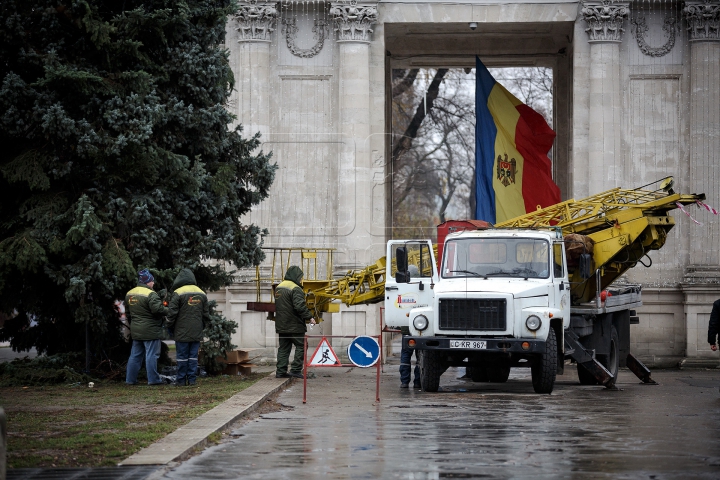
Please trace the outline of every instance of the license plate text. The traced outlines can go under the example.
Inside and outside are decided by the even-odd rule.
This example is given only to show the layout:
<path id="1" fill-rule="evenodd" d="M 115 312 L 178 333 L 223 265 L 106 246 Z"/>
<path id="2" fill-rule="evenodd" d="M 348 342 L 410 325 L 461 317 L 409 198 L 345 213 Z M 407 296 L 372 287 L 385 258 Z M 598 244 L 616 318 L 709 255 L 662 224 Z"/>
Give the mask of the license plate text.
<path id="1" fill-rule="evenodd" d="M 477 341 L 455 340 L 450 340 L 450 348 L 467 349 L 486 349 L 487 347 L 486 341 Z"/>

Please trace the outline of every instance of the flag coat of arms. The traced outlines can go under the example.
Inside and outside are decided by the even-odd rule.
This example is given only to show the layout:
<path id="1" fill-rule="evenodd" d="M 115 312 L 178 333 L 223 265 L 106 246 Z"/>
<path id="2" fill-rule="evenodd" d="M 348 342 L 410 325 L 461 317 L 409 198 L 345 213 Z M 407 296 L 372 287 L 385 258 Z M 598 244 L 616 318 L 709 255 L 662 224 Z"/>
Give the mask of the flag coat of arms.
<path id="1" fill-rule="evenodd" d="M 476 56 L 476 207 L 475 218 L 492 223 L 500 223 L 510 219 L 560 202 L 560 191 L 552 179 L 551 162 L 547 155 L 554 141 L 555 133 L 541 115 L 520 101 L 494 79 L 482 62 Z"/>

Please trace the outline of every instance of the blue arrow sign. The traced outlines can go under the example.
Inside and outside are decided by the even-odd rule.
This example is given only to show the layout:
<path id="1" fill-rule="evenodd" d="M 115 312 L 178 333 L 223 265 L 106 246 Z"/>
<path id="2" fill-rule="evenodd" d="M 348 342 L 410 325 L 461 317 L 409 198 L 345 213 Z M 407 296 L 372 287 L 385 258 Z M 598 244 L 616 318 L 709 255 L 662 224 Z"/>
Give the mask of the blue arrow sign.
<path id="1" fill-rule="evenodd" d="M 380 356 L 380 348 L 378 342 L 375 338 L 368 336 L 358 336 L 352 340 L 348 347 L 347 351 L 348 357 L 353 364 L 359 367 L 369 367 L 374 365 L 378 360 Z"/>

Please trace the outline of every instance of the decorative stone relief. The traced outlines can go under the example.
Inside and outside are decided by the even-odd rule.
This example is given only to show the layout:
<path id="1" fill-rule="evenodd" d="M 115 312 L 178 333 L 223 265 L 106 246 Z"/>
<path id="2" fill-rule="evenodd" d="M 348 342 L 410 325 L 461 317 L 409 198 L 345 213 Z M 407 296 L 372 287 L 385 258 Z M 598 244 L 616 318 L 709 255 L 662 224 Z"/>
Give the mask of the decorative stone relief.
<path id="1" fill-rule="evenodd" d="M 683 12 L 687 21 L 690 41 L 716 41 L 720 40 L 720 2 L 708 0 L 702 1 L 686 1 Z"/>
<path id="2" fill-rule="evenodd" d="M 625 30 L 622 26 L 625 19 L 629 13 L 628 3 L 610 3 L 610 0 L 604 0 L 601 2 L 587 2 L 583 4 L 581 14 L 587 23 L 588 27 L 586 31 L 590 37 L 589 42 L 622 42 L 622 34 Z"/>
<path id="3" fill-rule="evenodd" d="M 665 44 L 660 47 L 650 47 L 647 43 L 645 37 L 649 27 L 648 27 L 644 16 L 641 15 L 630 21 L 633 25 L 638 46 L 643 54 L 653 57 L 660 57 L 669 53 L 674 46 L 676 37 L 676 19 L 667 15 L 662 28 L 668 38 Z"/>
<path id="4" fill-rule="evenodd" d="M 347 4 L 337 4 L 332 7 L 329 12 L 333 19 L 338 41 L 354 41 L 367 42 L 371 41 L 370 34 L 374 31 L 369 27 L 377 21 L 377 6 L 357 6 L 357 0 L 352 0 Z"/>
<path id="5" fill-rule="evenodd" d="M 292 54 L 298 57 L 305 58 L 310 58 L 316 56 L 323 49 L 327 27 L 327 23 L 321 19 L 315 19 L 312 31 L 317 41 L 313 48 L 305 49 L 298 48 L 295 44 L 296 37 L 298 30 L 297 19 L 294 15 L 291 19 L 283 19 L 283 30 L 285 34 L 287 47 Z"/>
<path id="6" fill-rule="evenodd" d="M 257 5 L 257 0 L 248 0 L 248 2 L 241 4 L 239 9 L 233 16 L 234 19 L 240 26 L 236 29 L 240 35 L 239 42 L 265 41 L 271 41 L 271 35 L 276 24 L 278 13 L 274 3 L 270 4 Z"/>

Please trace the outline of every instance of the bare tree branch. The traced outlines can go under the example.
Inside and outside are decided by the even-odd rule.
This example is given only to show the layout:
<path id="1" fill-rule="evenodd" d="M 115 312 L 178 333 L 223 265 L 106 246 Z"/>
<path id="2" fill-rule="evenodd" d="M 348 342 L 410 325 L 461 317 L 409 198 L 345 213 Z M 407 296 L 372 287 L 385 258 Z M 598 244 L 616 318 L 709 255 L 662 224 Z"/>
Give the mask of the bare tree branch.
<path id="1" fill-rule="evenodd" d="M 412 142 L 416 137 L 421 124 L 428 112 L 432 110 L 434 102 L 438 95 L 441 83 L 448 69 L 438 69 L 435 74 L 433 79 L 425 95 L 425 101 L 421 101 L 418 105 L 415 114 L 403 135 L 393 147 L 392 156 L 393 161 L 399 157 L 403 152 L 408 150 L 412 146 Z"/>
<path id="2" fill-rule="evenodd" d="M 400 77 L 399 76 L 395 77 L 395 73 L 398 70 L 393 70 L 393 76 L 396 78 L 402 78 L 403 79 L 392 87 L 392 97 L 394 98 L 406 92 L 414 83 L 418 73 L 420 69 L 410 69 L 409 71 L 403 70 L 404 76 Z"/>

